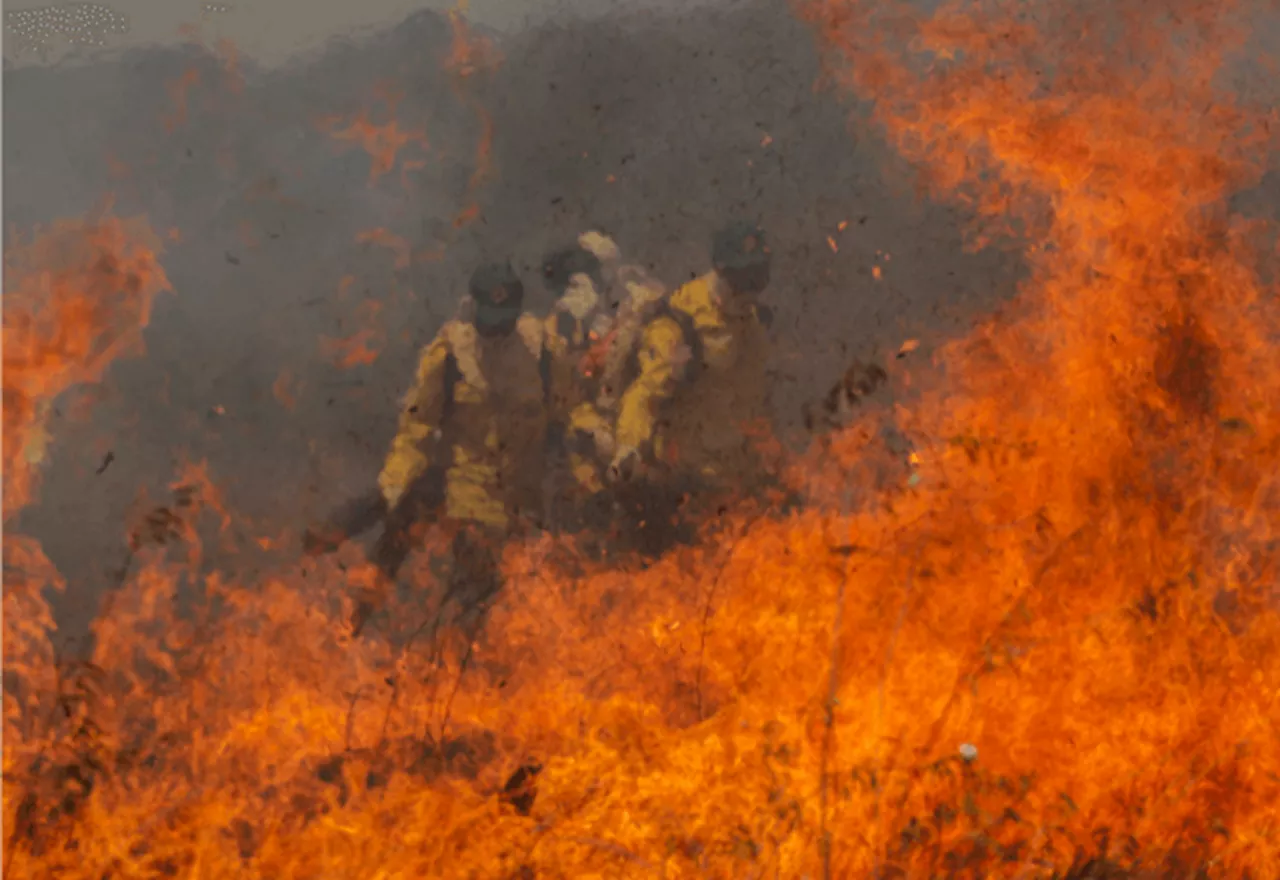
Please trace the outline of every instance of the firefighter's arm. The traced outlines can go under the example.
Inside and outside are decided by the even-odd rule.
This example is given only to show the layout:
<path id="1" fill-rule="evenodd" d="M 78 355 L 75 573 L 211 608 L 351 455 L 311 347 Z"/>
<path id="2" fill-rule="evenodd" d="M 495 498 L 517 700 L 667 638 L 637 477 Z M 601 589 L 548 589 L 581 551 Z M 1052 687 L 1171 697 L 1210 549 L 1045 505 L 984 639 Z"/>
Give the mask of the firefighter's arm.
<path id="1" fill-rule="evenodd" d="M 543 372 L 541 377 L 547 406 L 547 452 L 553 456 L 559 456 L 567 428 L 564 421 L 565 415 L 563 411 L 566 401 L 570 400 L 577 380 L 569 354 L 569 342 L 560 332 L 559 324 L 562 314 L 554 310 L 545 320 L 542 333 L 542 350 L 539 356 L 539 367 Z"/>
<path id="2" fill-rule="evenodd" d="M 612 424 L 590 402 L 583 402 L 573 409 L 570 415 L 568 429 L 571 440 L 568 445 L 570 470 L 572 476 L 580 488 L 590 492 L 598 491 L 603 488 L 600 478 L 601 465 L 610 461 L 613 451 Z"/>
<path id="3" fill-rule="evenodd" d="M 389 508 L 395 507 L 406 489 L 415 479 L 425 473 L 430 463 L 425 447 L 430 437 L 439 429 L 445 395 L 444 372 L 450 349 L 447 333 L 443 331 L 421 353 L 412 389 L 405 396 L 399 418 L 398 429 L 378 479 L 378 486 Z"/>
<path id="4" fill-rule="evenodd" d="M 606 346 L 601 356 L 601 390 L 597 405 L 606 410 L 613 409 L 622 390 L 621 385 L 628 358 L 635 349 L 646 319 L 661 300 L 665 290 L 661 282 L 637 266 L 625 266 L 620 272 L 620 281 L 626 293 L 621 303 Z"/>
<path id="5" fill-rule="evenodd" d="M 716 275 L 708 274 L 689 282 L 681 287 L 671 296 L 671 307 L 688 315 L 701 341 L 704 360 L 713 369 L 718 369 L 726 363 L 732 352 L 732 336 L 723 314 L 719 298 L 716 293 Z"/>
<path id="6" fill-rule="evenodd" d="M 561 320 L 569 320 L 562 311 L 553 308 L 549 315 L 542 319 L 539 330 L 542 349 L 549 353 L 554 362 L 558 364 L 565 363 L 565 359 L 570 350 L 571 341 L 562 331 Z"/>
<path id="7" fill-rule="evenodd" d="M 661 317 L 648 324 L 642 332 L 638 352 L 638 376 L 622 395 L 619 403 L 612 470 L 616 471 L 626 462 L 647 450 L 652 444 L 660 408 L 672 395 L 676 382 L 688 362 L 691 352 L 680 324 L 671 317 Z"/>
<path id="8" fill-rule="evenodd" d="M 575 407 L 570 414 L 568 429 L 575 437 L 589 442 L 590 447 L 598 458 L 607 461 L 612 455 L 614 448 L 614 440 L 612 428 L 607 418 L 603 415 L 589 402 L 584 402 Z"/>
<path id="9" fill-rule="evenodd" d="M 623 313 L 618 318 L 601 356 L 599 393 L 596 403 L 602 410 L 611 410 L 616 406 L 618 398 L 622 391 L 623 379 L 628 358 L 635 347 L 642 328 L 638 315 Z"/>

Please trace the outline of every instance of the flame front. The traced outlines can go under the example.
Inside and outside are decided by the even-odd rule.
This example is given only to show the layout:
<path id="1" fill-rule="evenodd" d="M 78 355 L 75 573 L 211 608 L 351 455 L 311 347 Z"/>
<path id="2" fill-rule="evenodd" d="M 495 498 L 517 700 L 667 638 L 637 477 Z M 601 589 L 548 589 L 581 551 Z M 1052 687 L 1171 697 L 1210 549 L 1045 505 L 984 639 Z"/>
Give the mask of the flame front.
<path id="1" fill-rule="evenodd" d="M 353 548 L 331 562 L 299 561 L 254 584 L 206 580 L 204 609 L 179 617 L 174 595 L 191 566 L 154 545 L 96 623 L 93 663 L 58 671 L 6 663 L 6 876 L 543 877 L 1062 876 L 1096 858 L 1118 870 L 1272 878 L 1280 861 L 1279 600 L 1276 589 L 1279 453 L 1276 292 L 1263 279 L 1265 230 L 1227 213 L 1222 199 L 1260 174 L 1269 119 L 1215 92 L 1213 74 L 1244 31 L 1246 4 L 1106 4 L 950 4 L 925 23 L 855 0 L 811 0 L 803 5 L 850 86 L 875 93 L 877 119 L 941 194 L 960 196 L 981 220 L 977 244 L 998 233 L 1024 239 L 1031 273 L 1014 305 L 944 349 L 931 376 L 912 376 L 913 398 L 895 411 L 873 409 L 793 469 L 813 501 L 787 517 L 747 508 L 643 572 L 595 567 L 552 539 L 508 548 L 506 590 L 481 633 L 436 612 L 431 562 L 421 554 L 389 638 L 350 640 L 348 588 L 366 574 Z M 903 483 L 876 438 L 888 422 L 911 438 L 911 478 Z M 30 577 L 52 583 L 57 575 L 30 553 Z"/>
<path id="2" fill-rule="evenodd" d="M 104 370 L 117 358 L 136 350 L 141 344 L 140 330 L 148 324 L 154 295 L 168 288 L 168 281 L 156 258 L 160 243 L 141 220 L 124 221 L 108 216 L 98 221 L 65 221 L 37 234 L 31 241 L 12 241 L 5 251 L 4 336 L 3 384 L 4 392 L 4 519 L 28 503 L 46 454 L 48 413 L 54 401 L 73 386 L 101 381 Z"/>

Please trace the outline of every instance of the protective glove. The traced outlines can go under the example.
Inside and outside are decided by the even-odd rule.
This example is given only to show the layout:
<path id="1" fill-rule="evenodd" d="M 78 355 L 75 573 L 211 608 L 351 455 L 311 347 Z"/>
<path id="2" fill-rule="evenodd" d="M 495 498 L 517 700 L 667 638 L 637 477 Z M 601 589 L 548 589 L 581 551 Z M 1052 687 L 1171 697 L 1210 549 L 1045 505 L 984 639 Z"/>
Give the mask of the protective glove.
<path id="1" fill-rule="evenodd" d="M 610 482 L 615 484 L 629 481 L 637 475 L 641 466 L 641 458 L 637 449 L 633 447 L 623 447 L 616 452 L 607 470 L 607 477 Z"/>

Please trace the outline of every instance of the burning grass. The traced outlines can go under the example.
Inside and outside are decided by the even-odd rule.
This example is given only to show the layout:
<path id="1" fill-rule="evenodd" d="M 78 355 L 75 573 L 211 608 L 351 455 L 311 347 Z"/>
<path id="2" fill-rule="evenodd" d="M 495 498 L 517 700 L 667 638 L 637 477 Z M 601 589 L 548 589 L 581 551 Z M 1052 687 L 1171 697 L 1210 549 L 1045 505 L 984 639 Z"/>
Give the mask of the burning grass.
<path id="1" fill-rule="evenodd" d="M 1267 120 L 1213 91 L 1211 71 L 1231 46 L 1233 18 L 1179 3 L 1180 26 L 1135 2 L 1042 4 L 1033 22 L 1022 5 L 954 4 L 909 29 L 920 55 L 895 55 L 905 20 L 843 0 L 804 4 L 853 87 L 877 91 L 877 120 L 944 194 L 961 194 L 993 234 L 1023 235 L 1033 271 L 1017 303 L 942 351 L 935 371 L 910 377 L 911 401 L 894 410 L 861 404 L 851 424 L 792 470 L 812 502 L 789 516 L 744 509 L 643 572 L 595 567 L 550 538 L 507 549 L 507 588 L 482 630 L 432 604 L 439 593 L 424 553 L 383 637 L 349 639 L 350 586 L 366 575 L 356 552 L 285 567 L 257 584 L 207 578 L 196 614 L 175 613 L 176 586 L 200 561 L 141 546 L 137 568 L 97 621 L 91 662 L 58 664 L 41 637 L 48 617 L 7 603 L 19 570 L 32 590 L 57 578 L 31 541 L 6 541 L 5 816 L 7 876 L 381 877 L 798 876 L 1275 876 L 1280 859 L 1279 602 L 1276 585 L 1280 457 L 1275 294 L 1259 280 L 1258 230 L 1219 209 L 1224 195 L 1258 176 Z M 911 440 L 910 478 L 881 438 L 890 424 Z M 1069 28 L 1116 37 L 1104 50 L 1065 35 Z M 193 501 L 174 515 L 196 519 L 211 507 Z"/>

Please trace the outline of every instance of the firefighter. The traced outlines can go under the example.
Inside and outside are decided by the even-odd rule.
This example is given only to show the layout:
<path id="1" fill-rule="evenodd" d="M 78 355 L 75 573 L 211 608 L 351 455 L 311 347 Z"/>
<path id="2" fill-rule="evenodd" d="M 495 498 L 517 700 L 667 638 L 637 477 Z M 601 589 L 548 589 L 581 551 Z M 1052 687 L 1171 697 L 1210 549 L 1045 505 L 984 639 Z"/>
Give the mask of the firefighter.
<path id="1" fill-rule="evenodd" d="M 446 322 L 421 354 L 412 387 L 404 399 L 397 432 L 378 478 L 379 500 L 385 526 L 370 555 L 380 574 L 380 584 L 361 597 L 352 626 L 357 632 L 385 596 L 425 524 L 437 519 L 453 533 L 453 563 L 447 590 L 464 605 L 485 602 L 499 586 L 497 554 L 502 542 L 539 514 L 544 449 L 535 439 L 545 436 L 549 383 L 549 358 L 543 343 L 543 322 L 523 312 L 523 285 L 508 262 L 481 266 L 471 277 L 468 301 L 460 317 Z"/>
<path id="2" fill-rule="evenodd" d="M 614 452 L 607 474 L 616 482 L 625 482 L 641 468 L 672 479 L 674 489 L 751 489 L 762 475 L 752 440 L 742 428 L 768 417 L 765 365 L 769 347 L 768 328 L 771 314 L 759 298 L 770 282 L 771 255 L 763 232 L 756 223 L 734 222 L 717 232 L 712 240 L 712 270 L 664 296 L 654 296 L 651 290 L 633 298 L 635 318 L 619 321 L 618 336 L 623 338 L 605 375 L 604 383 L 624 389 L 617 395 Z"/>
<path id="3" fill-rule="evenodd" d="M 556 300 L 545 326 L 546 345 L 552 357 L 551 401 L 561 462 L 568 477 L 549 493 L 557 508 L 557 520 L 585 524 L 603 516 L 605 471 L 613 453 L 612 421 L 609 410 L 600 408 L 599 402 L 610 400 L 600 381 L 615 340 L 614 326 L 620 300 L 627 302 L 637 281 L 648 277 L 640 267 L 623 264 L 618 246 L 606 235 L 593 231 L 582 234 L 574 245 L 548 253 L 543 261 L 544 278 Z"/>
<path id="4" fill-rule="evenodd" d="M 555 301 L 545 325 L 546 343 L 552 359 L 551 395 L 553 416 L 568 448 L 573 480 L 589 492 L 602 488 L 599 470 L 590 466 L 595 454 L 585 456 L 577 449 L 585 439 L 611 452 L 606 422 L 595 415 L 591 406 L 595 378 L 592 360 L 595 349 L 607 339 L 611 326 L 609 305 L 605 298 L 605 262 L 591 250 L 578 244 L 548 253 L 543 260 L 544 280 Z"/>

